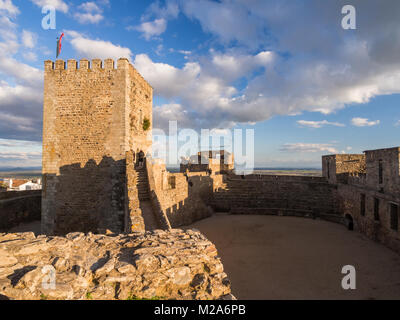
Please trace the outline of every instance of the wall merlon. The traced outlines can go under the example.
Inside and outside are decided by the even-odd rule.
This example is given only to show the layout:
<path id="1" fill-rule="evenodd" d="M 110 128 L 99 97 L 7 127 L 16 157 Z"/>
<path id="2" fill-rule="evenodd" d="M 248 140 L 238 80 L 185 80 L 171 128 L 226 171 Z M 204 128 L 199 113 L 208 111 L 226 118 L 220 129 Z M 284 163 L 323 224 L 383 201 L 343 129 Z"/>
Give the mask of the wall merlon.
<path id="1" fill-rule="evenodd" d="M 90 69 L 90 64 L 89 60 L 85 59 L 81 59 L 79 65 L 79 69 L 82 70 L 86 70 Z"/>
<path id="2" fill-rule="evenodd" d="M 65 61 L 63 60 L 56 60 L 55 65 L 55 69 L 58 70 L 65 70 Z"/>
<path id="3" fill-rule="evenodd" d="M 128 59 L 126 58 L 119 58 L 117 64 L 117 68 L 123 70 L 128 70 L 130 64 Z"/>
<path id="4" fill-rule="evenodd" d="M 54 70 L 54 62 L 50 60 L 46 60 L 48 61 L 45 61 L 44 65 L 45 71 L 49 71 Z"/>
<path id="5" fill-rule="evenodd" d="M 78 66 L 78 62 L 76 60 L 72 59 L 70 59 L 69 61 L 68 59 L 67 65 L 67 69 L 72 71 L 73 70 L 77 70 Z"/>
<path id="6" fill-rule="evenodd" d="M 114 60 L 109 58 L 110 59 L 105 59 L 104 62 L 104 66 L 105 70 L 111 70 L 115 69 L 115 64 Z"/>
<path id="7" fill-rule="evenodd" d="M 103 64 L 101 59 L 92 59 L 92 68 L 93 70 L 97 70 L 102 69 L 102 66 Z"/>

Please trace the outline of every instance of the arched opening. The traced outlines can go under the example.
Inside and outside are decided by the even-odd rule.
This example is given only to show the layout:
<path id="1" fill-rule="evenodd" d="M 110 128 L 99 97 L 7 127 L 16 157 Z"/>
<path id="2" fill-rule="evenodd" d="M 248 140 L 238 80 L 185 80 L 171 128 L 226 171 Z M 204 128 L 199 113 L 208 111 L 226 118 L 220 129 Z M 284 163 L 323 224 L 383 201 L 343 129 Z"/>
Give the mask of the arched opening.
<path id="1" fill-rule="evenodd" d="M 345 217 L 346 227 L 347 225 L 348 230 L 353 231 L 354 229 L 354 224 L 352 216 L 348 214 L 346 214 Z"/>

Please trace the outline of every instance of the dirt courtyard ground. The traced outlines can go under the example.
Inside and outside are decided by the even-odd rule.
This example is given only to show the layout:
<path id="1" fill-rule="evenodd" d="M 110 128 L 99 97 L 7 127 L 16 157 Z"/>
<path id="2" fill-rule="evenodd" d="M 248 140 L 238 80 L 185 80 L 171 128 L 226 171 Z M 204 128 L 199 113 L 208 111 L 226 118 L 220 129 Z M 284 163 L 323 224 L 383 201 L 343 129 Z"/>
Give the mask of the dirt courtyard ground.
<path id="1" fill-rule="evenodd" d="M 344 226 L 324 221 L 290 217 L 264 216 L 238 216 L 218 214 L 189 226 L 199 230 L 215 243 L 227 273 L 232 283 L 232 292 L 239 299 L 400 299 L 400 256 L 382 245 L 374 242 L 357 232 L 348 231 Z M 341 273 L 343 265 L 353 265 L 356 269 L 356 290 L 343 290 L 340 283 L 345 275 Z"/>

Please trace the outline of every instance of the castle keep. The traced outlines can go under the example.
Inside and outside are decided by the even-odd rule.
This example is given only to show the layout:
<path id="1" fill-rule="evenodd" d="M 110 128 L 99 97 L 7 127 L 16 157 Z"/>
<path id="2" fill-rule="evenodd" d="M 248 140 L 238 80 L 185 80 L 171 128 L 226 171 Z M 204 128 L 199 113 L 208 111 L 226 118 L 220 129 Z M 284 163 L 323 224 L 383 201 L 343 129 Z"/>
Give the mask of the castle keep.
<path id="1" fill-rule="evenodd" d="M 66 65 L 62 60 L 45 62 L 43 140 L 43 174 L 44 180 L 42 212 L 42 231 L 50 234 L 67 233 L 71 231 L 97 231 L 102 228 L 114 231 L 123 231 L 126 221 L 126 207 L 130 205 L 126 195 L 127 179 L 126 174 L 127 152 L 150 151 L 151 145 L 152 103 L 152 88 L 126 59 L 120 59 L 115 67 L 113 59 L 103 61 L 96 59 L 91 61 L 81 60 L 79 64 L 74 60 L 69 60 Z"/>

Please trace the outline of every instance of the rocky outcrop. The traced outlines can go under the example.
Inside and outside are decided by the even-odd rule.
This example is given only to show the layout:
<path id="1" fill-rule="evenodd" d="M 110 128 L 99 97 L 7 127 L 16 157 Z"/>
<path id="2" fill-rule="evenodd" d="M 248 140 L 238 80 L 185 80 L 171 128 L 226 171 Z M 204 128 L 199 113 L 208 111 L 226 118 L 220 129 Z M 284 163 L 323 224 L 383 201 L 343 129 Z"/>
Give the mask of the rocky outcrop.
<path id="1" fill-rule="evenodd" d="M 187 230 L 173 229 L 169 231 L 156 230 L 151 232 L 119 235 L 100 235 L 77 233 L 72 233 L 64 237 L 36 236 L 32 233 L 0 234 L 0 299 L 107 299 L 232 299 L 230 283 L 219 258 L 215 246 L 196 230 Z"/>

